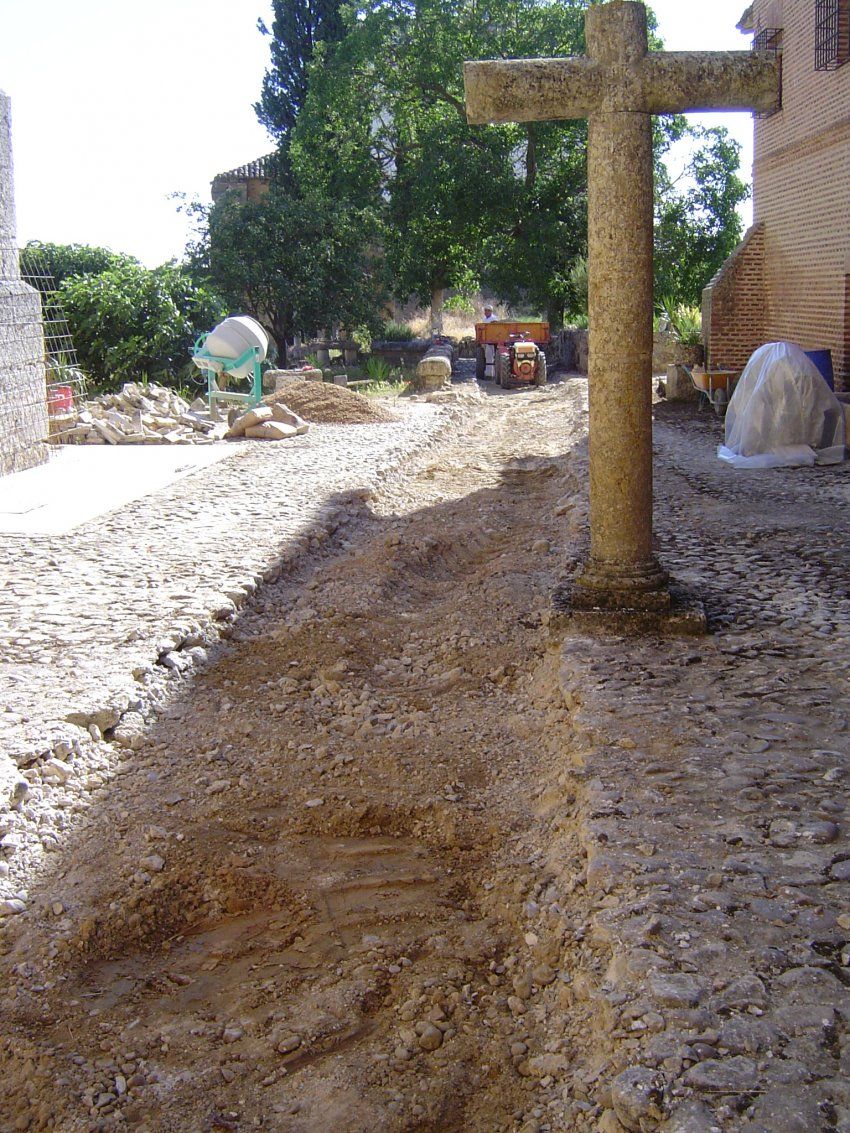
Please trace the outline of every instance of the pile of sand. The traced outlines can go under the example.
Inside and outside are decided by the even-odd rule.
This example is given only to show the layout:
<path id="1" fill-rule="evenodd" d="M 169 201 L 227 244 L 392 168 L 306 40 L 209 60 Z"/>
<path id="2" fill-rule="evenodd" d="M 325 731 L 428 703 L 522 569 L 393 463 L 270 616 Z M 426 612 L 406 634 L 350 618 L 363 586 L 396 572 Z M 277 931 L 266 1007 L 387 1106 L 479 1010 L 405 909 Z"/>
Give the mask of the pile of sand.
<path id="1" fill-rule="evenodd" d="M 399 420 L 386 407 L 371 399 L 335 384 L 297 379 L 282 380 L 276 392 L 263 399 L 265 404 L 283 402 L 295 413 L 309 422 L 335 424 L 384 423 Z"/>

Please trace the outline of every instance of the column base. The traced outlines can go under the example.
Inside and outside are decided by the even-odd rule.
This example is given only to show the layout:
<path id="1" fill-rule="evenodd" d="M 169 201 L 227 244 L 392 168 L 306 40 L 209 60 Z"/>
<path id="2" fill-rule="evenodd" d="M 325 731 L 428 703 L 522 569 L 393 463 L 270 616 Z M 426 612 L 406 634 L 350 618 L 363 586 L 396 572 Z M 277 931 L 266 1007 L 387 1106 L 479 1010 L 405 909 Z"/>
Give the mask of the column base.
<path id="1" fill-rule="evenodd" d="M 698 595 L 683 586 L 672 583 L 664 570 L 653 559 L 644 569 L 612 571 L 589 562 L 576 578 L 558 586 L 553 594 L 549 620 L 549 636 L 556 641 L 568 633 L 658 634 L 664 636 L 696 636 L 708 632 L 704 607 Z"/>
<path id="2" fill-rule="evenodd" d="M 586 610 L 631 611 L 664 613 L 670 609 L 669 576 L 654 559 L 635 567 L 619 567 L 589 560 L 579 573 L 573 585 L 573 608 Z"/>

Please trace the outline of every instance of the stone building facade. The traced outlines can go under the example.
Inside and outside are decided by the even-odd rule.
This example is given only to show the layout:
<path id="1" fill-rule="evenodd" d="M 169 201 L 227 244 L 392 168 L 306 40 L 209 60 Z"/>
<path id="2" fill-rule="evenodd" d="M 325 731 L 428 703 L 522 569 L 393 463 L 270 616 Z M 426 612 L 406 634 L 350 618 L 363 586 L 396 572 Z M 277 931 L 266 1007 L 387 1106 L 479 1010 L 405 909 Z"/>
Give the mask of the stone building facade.
<path id="1" fill-rule="evenodd" d="M 271 162 L 274 155 L 267 155 L 232 170 L 217 174 L 212 183 L 211 192 L 213 203 L 217 202 L 224 194 L 230 192 L 235 193 L 243 203 L 257 201 L 268 192 L 271 178 L 270 171 Z"/>
<path id="2" fill-rule="evenodd" d="M 47 457 L 48 422 L 43 330 L 39 294 L 21 280 L 18 262 L 11 141 L 10 99 L 0 90 L 0 475 L 22 470 L 45 461 Z"/>
<path id="3" fill-rule="evenodd" d="M 703 331 L 712 367 L 741 369 L 754 348 L 769 340 L 791 340 L 808 350 L 830 349 L 837 386 L 850 387 L 850 0 L 755 0 L 743 15 L 739 29 L 754 36 L 753 48 L 779 53 L 782 67 L 782 105 L 779 111 L 755 121 L 754 226 L 703 294 Z"/>

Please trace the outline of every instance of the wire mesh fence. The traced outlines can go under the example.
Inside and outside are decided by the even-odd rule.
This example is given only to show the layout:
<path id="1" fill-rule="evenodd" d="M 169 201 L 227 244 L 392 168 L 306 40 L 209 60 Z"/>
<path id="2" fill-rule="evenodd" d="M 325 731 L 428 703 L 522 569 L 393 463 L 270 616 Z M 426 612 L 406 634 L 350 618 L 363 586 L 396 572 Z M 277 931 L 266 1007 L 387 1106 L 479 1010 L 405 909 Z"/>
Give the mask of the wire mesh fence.
<path id="1" fill-rule="evenodd" d="M 62 419 L 73 415 L 77 406 L 84 401 L 86 393 L 86 376 L 80 368 L 72 334 L 56 284 L 43 255 L 38 249 L 25 248 L 20 251 L 19 258 L 21 276 L 24 281 L 39 292 L 41 299 L 46 371 L 47 399 L 51 436 L 61 440 L 65 423 Z"/>

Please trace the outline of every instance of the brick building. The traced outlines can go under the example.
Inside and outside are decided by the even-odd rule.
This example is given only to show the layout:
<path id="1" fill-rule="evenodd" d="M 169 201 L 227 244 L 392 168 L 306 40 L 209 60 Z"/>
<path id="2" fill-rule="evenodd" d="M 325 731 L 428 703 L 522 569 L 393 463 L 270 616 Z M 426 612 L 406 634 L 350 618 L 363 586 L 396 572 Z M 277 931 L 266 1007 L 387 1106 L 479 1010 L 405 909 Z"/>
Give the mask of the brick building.
<path id="1" fill-rule="evenodd" d="M 830 349 L 837 386 L 850 387 L 850 0 L 754 0 L 738 24 L 740 31 L 753 34 L 753 49 L 779 53 L 782 67 L 782 104 L 776 112 L 755 120 L 754 225 L 703 293 L 703 332 L 711 367 L 741 369 L 755 348 L 767 341 L 791 340 L 808 350 Z"/>

